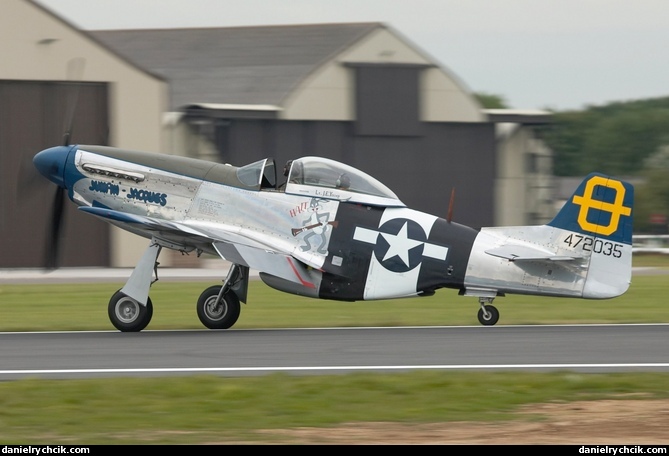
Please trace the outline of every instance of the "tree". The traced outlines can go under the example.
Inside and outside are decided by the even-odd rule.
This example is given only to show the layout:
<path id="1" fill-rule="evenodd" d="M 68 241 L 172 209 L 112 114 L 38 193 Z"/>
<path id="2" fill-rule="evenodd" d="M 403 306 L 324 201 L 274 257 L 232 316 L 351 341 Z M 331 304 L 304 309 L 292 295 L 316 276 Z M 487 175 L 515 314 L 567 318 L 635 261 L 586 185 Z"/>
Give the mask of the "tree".
<path id="1" fill-rule="evenodd" d="M 669 124 L 669 110 L 651 109 L 642 110 L 632 109 L 619 112 L 601 119 L 590 131 L 584 143 L 584 156 L 583 165 L 586 170 L 595 170 L 614 175 L 626 176 L 639 174 L 643 169 L 644 160 L 656 152 L 665 141 Z"/>
<path id="2" fill-rule="evenodd" d="M 581 111 L 556 112 L 553 117 L 554 121 L 551 125 L 540 129 L 542 138 L 554 152 L 554 171 L 557 176 L 582 176 L 594 171 L 621 176 L 637 175 L 642 172 L 644 159 L 656 152 L 661 145 L 669 143 L 667 137 L 669 130 L 669 97 L 654 99 L 612 103 L 602 106 L 594 106 Z"/>
<path id="3" fill-rule="evenodd" d="M 570 111 L 553 114 L 554 123 L 537 128 L 537 132 L 553 151 L 554 155 L 554 174 L 558 176 L 580 176 L 589 174 L 582 171 L 582 161 L 589 128 L 595 122 L 596 115 L 587 111 Z"/>
<path id="4" fill-rule="evenodd" d="M 653 154 L 644 161 L 644 167 L 643 171 L 644 183 L 637 185 L 635 189 L 634 231 L 640 233 L 667 233 L 669 216 L 669 145 L 663 145 Z"/>
<path id="5" fill-rule="evenodd" d="M 482 106 L 486 109 L 509 109 L 503 96 L 480 92 L 474 94 Z"/>

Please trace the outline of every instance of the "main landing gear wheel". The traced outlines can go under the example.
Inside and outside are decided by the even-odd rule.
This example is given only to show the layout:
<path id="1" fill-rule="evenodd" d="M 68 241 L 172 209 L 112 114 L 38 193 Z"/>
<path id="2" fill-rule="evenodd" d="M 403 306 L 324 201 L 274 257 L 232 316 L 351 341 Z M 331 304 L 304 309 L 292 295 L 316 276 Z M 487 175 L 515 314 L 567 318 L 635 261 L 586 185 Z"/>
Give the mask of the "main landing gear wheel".
<path id="1" fill-rule="evenodd" d="M 152 318 L 153 310 L 151 299 L 147 298 L 146 306 L 127 296 L 119 290 L 112 297 L 108 306 L 108 313 L 111 323 L 119 330 L 123 332 L 138 332 L 144 329 L 148 325 Z"/>
<path id="2" fill-rule="evenodd" d="M 486 326 L 490 326 L 494 325 L 498 322 L 499 318 L 499 312 L 497 308 L 489 304 L 484 306 L 482 305 L 478 312 L 478 319 L 481 324 Z"/>
<path id="3" fill-rule="evenodd" d="M 198 317 L 204 326 L 210 329 L 227 329 L 234 325 L 240 314 L 240 302 L 236 294 L 230 289 L 219 298 L 222 287 L 221 285 L 216 285 L 208 288 L 201 294 L 198 300 L 196 308 Z"/>

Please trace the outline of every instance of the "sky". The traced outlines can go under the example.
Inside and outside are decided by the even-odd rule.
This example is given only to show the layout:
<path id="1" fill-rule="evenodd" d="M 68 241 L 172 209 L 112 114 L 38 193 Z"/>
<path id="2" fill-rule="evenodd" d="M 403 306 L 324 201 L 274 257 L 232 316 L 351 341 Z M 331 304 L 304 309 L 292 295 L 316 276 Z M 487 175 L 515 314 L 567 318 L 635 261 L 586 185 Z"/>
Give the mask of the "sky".
<path id="1" fill-rule="evenodd" d="M 260 25 L 371 22 L 385 23 L 457 77 L 470 91 L 500 96 L 510 108 L 527 109 L 577 110 L 608 103 L 669 96 L 669 0 L 35 0 L 81 29 L 88 30 L 158 28 L 255 26 Z"/>

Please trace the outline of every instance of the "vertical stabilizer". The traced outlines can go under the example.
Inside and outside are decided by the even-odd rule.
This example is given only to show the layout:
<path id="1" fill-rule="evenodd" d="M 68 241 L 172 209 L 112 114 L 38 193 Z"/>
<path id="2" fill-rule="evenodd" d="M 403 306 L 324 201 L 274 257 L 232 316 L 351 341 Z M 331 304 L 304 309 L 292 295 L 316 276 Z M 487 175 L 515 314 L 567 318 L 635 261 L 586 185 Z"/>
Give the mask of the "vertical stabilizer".
<path id="1" fill-rule="evenodd" d="M 583 298 L 608 298 L 618 296 L 627 290 L 631 281 L 632 263 L 632 245 L 633 203 L 634 193 L 632 184 L 601 174 L 594 173 L 587 176 L 557 215 L 548 225 L 570 232 L 564 240 L 575 252 L 590 256 L 589 268 L 583 292 Z"/>

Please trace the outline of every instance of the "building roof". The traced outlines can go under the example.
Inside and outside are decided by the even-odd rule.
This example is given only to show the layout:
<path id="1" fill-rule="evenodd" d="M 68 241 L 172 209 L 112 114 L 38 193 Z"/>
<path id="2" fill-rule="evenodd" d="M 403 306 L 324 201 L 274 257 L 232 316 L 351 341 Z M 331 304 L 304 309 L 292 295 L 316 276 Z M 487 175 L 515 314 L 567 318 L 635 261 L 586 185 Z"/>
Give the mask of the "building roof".
<path id="1" fill-rule="evenodd" d="M 538 125 L 552 123 L 553 113 L 549 111 L 540 110 L 518 109 L 486 109 L 483 111 L 487 114 L 490 121 L 496 123 L 509 123 L 532 124 L 536 124 Z"/>
<path id="2" fill-rule="evenodd" d="M 377 28 L 387 28 L 383 23 L 351 23 L 215 28 L 195 28 L 89 31 L 91 35 L 131 61 L 169 81 L 171 109 L 177 110 L 183 106 L 204 103 L 281 106 L 282 102 L 298 85 L 311 72 Z"/>

